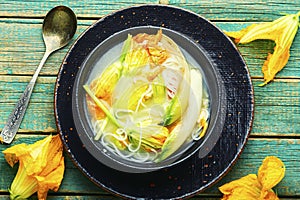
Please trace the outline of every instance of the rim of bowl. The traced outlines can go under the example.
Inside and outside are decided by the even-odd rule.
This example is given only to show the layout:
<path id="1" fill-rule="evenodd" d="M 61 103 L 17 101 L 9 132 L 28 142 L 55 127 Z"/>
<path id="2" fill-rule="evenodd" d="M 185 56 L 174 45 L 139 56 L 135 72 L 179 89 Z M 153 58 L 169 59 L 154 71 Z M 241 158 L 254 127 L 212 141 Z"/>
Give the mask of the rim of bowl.
<path id="1" fill-rule="evenodd" d="M 72 110 L 76 129 L 82 142 L 91 154 L 100 162 L 110 167 L 120 171 L 132 173 L 143 173 L 170 167 L 184 161 L 194 154 L 198 152 L 198 157 L 205 157 L 213 147 L 221 133 L 225 119 L 225 113 L 223 111 L 226 106 L 226 93 L 219 74 L 214 68 L 213 64 L 209 56 L 201 46 L 188 37 L 173 30 L 161 27 L 153 26 L 138 26 L 122 30 L 112 35 L 99 44 L 91 52 L 86 58 L 80 68 L 75 79 L 72 98 Z M 162 28 L 164 34 L 168 36 L 181 48 L 188 52 L 196 61 L 200 66 L 201 73 L 202 73 L 206 82 L 210 100 L 211 114 L 208 129 L 203 139 L 199 141 L 194 141 L 192 145 L 186 149 L 179 148 L 180 152 L 177 151 L 164 160 L 158 163 L 139 163 L 128 161 L 116 155 L 104 153 L 101 145 L 97 146 L 91 137 L 93 131 L 89 123 L 87 110 L 84 106 L 85 102 L 79 102 L 81 101 L 85 101 L 82 85 L 87 82 L 93 70 L 95 62 L 102 57 L 106 49 L 112 46 L 116 43 L 123 43 L 126 38 L 128 33 L 141 33 L 143 32 L 152 33 Z"/>

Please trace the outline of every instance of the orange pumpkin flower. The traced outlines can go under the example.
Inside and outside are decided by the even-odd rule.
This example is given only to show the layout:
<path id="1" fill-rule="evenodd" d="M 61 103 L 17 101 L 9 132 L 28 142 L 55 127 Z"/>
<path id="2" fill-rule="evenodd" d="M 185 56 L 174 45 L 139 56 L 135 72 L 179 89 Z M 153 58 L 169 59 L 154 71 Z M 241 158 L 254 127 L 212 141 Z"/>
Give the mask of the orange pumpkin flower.
<path id="1" fill-rule="evenodd" d="M 259 24 L 255 24 L 251 25 L 246 28 L 236 32 L 224 32 L 230 37 L 235 38 L 235 42 L 243 44 L 259 39 L 273 40 L 276 43 L 273 54 L 270 53 L 267 58 L 263 65 L 262 70 L 264 77 L 265 82 L 259 86 L 263 86 L 272 81 L 277 73 L 284 68 L 288 61 L 290 55 L 289 51 L 296 34 L 298 30 L 300 11 L 296 14 L 291 14 L 281 17 L 276 20 L 272 22 L 268 22 Z"/>
<path id="2" fill-rule="evenodd" d="M 254 174 L 250 174 L 237 180 L 235 180 L 220 187 L 219 186 L 219 190 L 224 194 L 222 200 L 234 200 L 238 199 L 257 200 L 279 200 L 279 199 L 272 189 L 276 185 L 281 181 L 284 176 L 285 171 L 285 167 L 283 163 L 279 158 L 272 156 L 267 156 L 264 160 L 258 171 L 258 175 Z"/>
<path id="3" fill-rule="evenodd" d="M 54 191 L 57 191 L 63 178 L 64 170 L 64 158 L 62 155 L 63 152 L 62 143 L 58 135 L 54 136 L 50 135 L 42 140 L 38 141 L 33 144 L 29 145 L 25 144 L 19 144 L 6 149 L 3 152 L 7 161 L 12 168 L 19 161 L 19 166 L 17 174 L 13 181 L 9 190 L 11 199 L 25 199 L 29 197 L 36 192 L 38 193 L 38 199 L 46 199 L 49 188 Z"/>

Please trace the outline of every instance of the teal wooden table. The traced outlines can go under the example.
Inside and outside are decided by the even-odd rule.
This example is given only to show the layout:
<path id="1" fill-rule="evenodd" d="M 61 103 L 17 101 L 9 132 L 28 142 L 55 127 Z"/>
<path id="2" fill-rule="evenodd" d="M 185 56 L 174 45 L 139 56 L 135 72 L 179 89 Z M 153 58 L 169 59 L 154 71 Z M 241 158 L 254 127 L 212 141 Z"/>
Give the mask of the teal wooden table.
<path id="1" fill-rule="evenodd" d="M 199 14 L 211 21 L 222 30 L 235 31 L 254 23 L 274 20 L 286 13 L 296 13 L 300 11 L 300 0 L 283 1 L 275 0 L 260 1 L 256 0 L 201 1 L 191 0 L 150 0 L 96 1 L 69 1 L 57 0 L 47 1 L 37 0 L 33 1 L 7 0 L 0 0 L 0 126 L 2 130 L 8 116 L 30 79 L 43 54 L 45 49 L 41 33 L 41 29 L 44 16 L 51 8 L 60 5 L 66 5 L 72 8 L 77 15 L 79 25 L 75 37 L 72 42 L 90 25 L 105 15 L 122 8 L 138 4 L 167 4 L 184 8 Z M 254 122 L 250 137 L 242 154 L 237 162 L 224 178 L 208 189 L 192 198 L 195 199 L 220 199 L 221 194 L 218 190 L 218 186 L 251 173 L 256 173 L 264 157 L 273 155 L 278 157 L 286 164 L 286 174 L 284 178 L 274 189 L 281 199 L 300 199 L 300 65 L 300 35 L 299 30 L 290 51 L 291 56 L 287 65 L 276 77 L 273 82 L 264 87 L 257 86 L 263 81 L 261 67 L 268 53 L 273 51 L 274 45 L 272 41 L 256 41 L 246 45 L 239 45 L 238 47 L 248 66 L 254 86 L 255 104 Z M 16 138 L 12 144 L 24 143 L 32 143 L 48 135 L 57 133 L 54 114 L 53 104 L 54 87 L 58 70 L 70 45 L 50 57 L 40 74 L 27 111 Z M 119 199 L 111 194 L 97 187 L 84 176 L 73 164 L 67 155 L 65 159 L 66 165 L 65 175 L 58 193 L 50 192 L 48 198 L 53 199 Z M 0 153 L 0 199 L 9 199 L 8 189 L 16 173 L 18 167 L 10 168 L 6 162 L 2 153 Z M 0 152 L 10 145 L 0 145 Z M 36 195 L 31 198 L 36 199 Z"/>

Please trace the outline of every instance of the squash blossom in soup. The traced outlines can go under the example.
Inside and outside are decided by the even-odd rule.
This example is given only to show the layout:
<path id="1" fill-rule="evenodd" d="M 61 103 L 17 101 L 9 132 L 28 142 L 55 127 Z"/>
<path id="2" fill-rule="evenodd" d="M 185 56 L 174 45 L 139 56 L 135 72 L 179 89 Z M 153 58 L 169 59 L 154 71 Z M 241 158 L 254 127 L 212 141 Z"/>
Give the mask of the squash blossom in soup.
<path id="1" fill-rule="evenodd" d="M 209 117 L 209 98 L 202 75 L 199 69 L 190 65 L 186 60 L 182 52 L 175 42 L 165 35 L 159 30 L 156 34 L 152 34 L 141 33 L 134 36 L 130 35 L 124 42 L 117 60 L 108 66 L 104 66 L 102 73 L 89 83 L 83 86 L 87 93 L 87 103 L 91 118 L 91 122 L 94 132 L 94 139 L 104 145 L 107 150 L 125 159 L 137 162 L 159 162 L 165 159 L 181 148 L 186 147 L 192 143 L 192 141 L 201 139 L 207 130 Z"/>

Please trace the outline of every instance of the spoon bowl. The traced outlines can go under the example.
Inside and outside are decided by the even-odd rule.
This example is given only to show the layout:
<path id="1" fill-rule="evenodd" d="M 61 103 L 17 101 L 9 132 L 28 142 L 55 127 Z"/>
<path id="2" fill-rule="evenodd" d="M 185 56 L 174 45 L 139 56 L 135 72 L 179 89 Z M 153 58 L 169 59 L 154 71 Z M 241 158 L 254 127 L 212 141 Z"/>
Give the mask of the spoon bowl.
<path id="1" fill-rule="evenodd" d="M 43 37 L 46 48 L 46 50 L 44 55 L 31 80 L 28 84 L 15 107 L 13 111 L 9 116 L 6 124 L 2 130 L 0 137 L 0 141 L 5 143 L 10 144 L 14 138 L 18 130 L 23 118 L 29 102 L 33 89 L 39 73 L 50 54 L 59 49 L 67 45 L 76 32 L 77 25 L 77 21 L 76 16 L 73 11 L 69 8 L 65 6 L 57 6 L 49 11 L 45 17 L 43 24 Z"/>
<path id="2" fill-rule="evenodd" d="M 43 27 L 43 37 L 46 47 L 50 51 L 56 50 L 61 48 L 68 44 L 68 43 L 75 33 L 76 31 L 77 26 L 77 22 L 76 17 L 73 11 L 67 7 L 63 6 L 58 6 L 49 11 L 44 20 Z"/>

